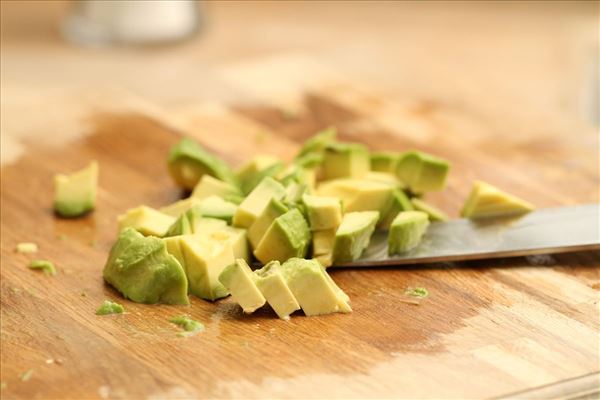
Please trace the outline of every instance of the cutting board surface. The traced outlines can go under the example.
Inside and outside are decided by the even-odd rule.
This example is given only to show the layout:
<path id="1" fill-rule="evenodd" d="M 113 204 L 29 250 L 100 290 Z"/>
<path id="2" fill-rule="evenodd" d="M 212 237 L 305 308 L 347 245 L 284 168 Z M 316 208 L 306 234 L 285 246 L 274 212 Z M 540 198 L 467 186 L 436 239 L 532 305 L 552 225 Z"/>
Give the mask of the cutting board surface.
<path id="1" fill-rule="evenodd" d="M 90 135 L 62 144 L 27 143 L 27 150 L 15 163 L 2 167 L 1 288 L 3 398 L 246 398 L 250 397 L 341 398 L 491 397 L 507 395 L 584 376 L 599 370 L 599 253 L 586 253 L 396 268 L 331 270 L 332 277 L 350 297 L 354 313 L 308 318 L 297 312 L 289 322 L 278 320 L 268 306 L 248 316 L 229 298 L 212 303 L 191 297 L 191 306 L 143 305 L 128 301 L 102 282 L 102 268 L 117 232 L 116 215 L 139 204 L 160 207 L 178 199 L 182 194 L 172 183 L 166 171 L 166 152 L 185 132 L 236 165 L 258 152 L 276 154 L 289 160 L 303 139 L 318 129 L 335 123 L 343 139 L 360 141 L 377 150 L 401 150 L 417 147 L 451 159 L 453 168 L 447 191 L 430 196 L 430 200 L 455 217 L 475 178 L 485 179 L 542 207 L 598 201 L 597 155 L 586 136 L 565 141 L 554 137 L 530 137 L 518 143 L 499 142 L 496 135 L 477 139 L 452 128 L 434 106 L 425 104 L 406 107 L 347 88 L 316 90 L 305 97 L 301 109 L 291 115 L 268 105 L 238 107 L 231 110 L 207 107 L 176 112 L 176 124 L 139 112 L 89 112 Z M 52 174 L 81 168 L 92 158 L 100 163 L 100 186 L 96 211 L 80 219 L 68 220 L 55 217 L 52 211 Z M 185 313 L 206 325 L 204 333 L 182 339 L 168 318 Z M 25 267 L 32 258 L 50 259 L 58 266 L 58 275 L 49 277 Z M 96 316 L 95 311 L 105 298 L 124 304 L 124 315 Z M 418 305 L 405 302 L 406 287 L 426 286 L 431 296 Z M 41 249 L 36 256 L 15 253 L 16 243 L 33 240 Z M 19 377 L 28 370 L 34 371 L 27 381 Z"/>

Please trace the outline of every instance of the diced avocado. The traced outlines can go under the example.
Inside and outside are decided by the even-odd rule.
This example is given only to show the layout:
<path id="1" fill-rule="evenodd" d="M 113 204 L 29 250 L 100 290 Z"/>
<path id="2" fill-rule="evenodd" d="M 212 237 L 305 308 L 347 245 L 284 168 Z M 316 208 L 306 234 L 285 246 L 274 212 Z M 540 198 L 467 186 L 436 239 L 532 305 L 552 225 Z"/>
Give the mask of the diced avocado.
<path id="1" fill-rule="evenodd" d="M 273 261 L 268 263 L 259 270 L 254 271 L 255 277 L 255 283 L 268 303 L 281 319 L 288 320 L 290 314 L 301 308 L 290 289 L 281 271 L 281 264 L 277 261 Z"/>
<path id="2" fill-rule="evenodd" d="M 194 188 L 191 195 L 192 198 L 203 199 L 212 196 L 219 196 L 225 199 L 230 196 L 241 196 L 241 191 L 236 185 L 217 179 L 209 175 L 203 175 L 199 182 Z"/>
<path id="3" fill-rule="evenodd" d="M 307 185 L 294 182 L 290 182 L 286 187 L 286 194 L 283 200 L 284 203 L 297 203 L 302 201 L 302 197 L 307 191 Z"/>
<path id="4" fill-rule="evenodd" d="M 187 296 L 188 282 L 183 268 L 176 258 L 167 253 L 166 245 L 161 239 L 154 237 L 145 237 L 133 228 L 125 228 L 119 235 L 118 239 L 111 250 L 103 272 L 104 279 L 126 297 L 136 302 L 145 303 L 190 304 Z"/>
<path id="5" fill-rule="evenodd" d="M 376 211 L 365 211 L 363 212 L 351 212 L 344 215 L 342 222 L 336 233 L 332 257 L 334 264 L 354 261 L 360 257 L 368 245 L 375 228 L 380 213 Z"/>
<path id="6" fill-rule="evenodd" d="M 364 179 L 370 181 L 383 183 L 391 186 L 398 187 L 402 187 L 403 185 L 397 178 L 394 174 L 386 172 L 370 171 L 364 176 L 363 180 Z"/>
<path id="7" fill-rule="evenodd" d="M 333 250 L 337 228 L 322 230 L 312 232 L 313 242 L 313 256 L 318 256 L 327 254 L 331 254 Z"/>
<path id="8" fill-rule="evenodd" d="M 461 212 L 461 216 L 467 218 L 480 218 L 506 216 L 524 214 L 534 210 L 535 207 L 530 203 L 513 195 L 507 193 L 487 183 L 480 181 L 476 181 L 470 194 Z"/>
<path id="9" fill-rule="evenodd" d="M 302 198 L 303 202 L 306 206 L 308 218 L 311 230 L 315 231 L 320 230 L 336 228 L 340 225 L 342 218 L 342 209 L 340 199 L 335 197 L 330 197 L 311 195 L 305 195 Z"/>
<path id="10" fill-rule="evenodd" d="M 295 183 L 306 186 L 308 190 L 313 190 L 315 186 L 316 182 L 316 168 L 308 168 L 300 166 L 293 164 L 291 164 L 284 170 L 279 174 L 278 179 L 284 186 L 289 187 L 293 183 Z"/>
<path id="11" fill-rule="evenodd" d="M 214 300 L 224 297 L 228 295 L 228 291 L 220 282 L 218 278 L 223 269 L 234 262 L 233 251 L 230 242 L 212 240 L 202 235 L 182 235 L 163 239 L 168 251 L 183 265 L 189 284 L 189 293 L 206 300 Z"/>
<path id="12" fill-rule="evenodd" d="M 324 268 L 326 268 L 330 267 L 333 263 L 332 257 L 332 253 L 325 253 L 327 254 L 315 255 L 313 258 L 319 262 Z"/>
<path id="13" fill-rule="evenodd" d="M 447 221 L 449 218 L 443 211 L 436 207 L 418 198 L 414 197 L 410 199 L 415 210 L 425 212 L 428 216 L 430 221 L 433 222 Z"/>
<path id="14" fill-rule="evenodd" d="M 233 218 L 233 226 L 245 228 L 249 228 L 264 209 L 273 198 L 280 200 L 285 196 L 285 189 L 281 184 L 270 177 L 266 177 L 261 182 L 246 198 L 239 206 Z"/>
<path id="15" fill-rule="evenodd" d="M 169 171 L 176 184 L 186 189 L 192 190 L 203 176 L 207 174 L 226 182 L 236 185 L 237 183 L 234 175 L 228 164 L 223 160 L 205 150 L 201 145 L 192 139 L 185 138 L 171 148 L 168 159 L 168 163 Z"/>
<path id="16" fill-rule="evenodd" d="M 269 177 L 276 177 L 284 168 L 284 164 L 280 162 L 261 171 L 247 179 L 241 182 L 241 187 L 244 194 L 250 193 L 264 178 Z"/>
<path id="17" fill-rule="evenodd" d="M 399 158 L 399 154 L 391 152 L 373 152 L 370 156 L 370 165 L 371 171 L 385 172 L 394 174 L 396 170 L 396 164 Z"/>
<path id="18" fill-rule="evenodd" d="M 255 276 L 245 260 L 240 259 L 236 259 L 235 262 L 226 267 L 222 272 L 219 277 L 220 282 L 228 289 L 234 301 L 238 303 L 242 308 L 244 312 L 250 314 L 265 304 L 266 299 L 258 288 L 255 282 Z"/>
<path id="19" fill-rule="evenodd" d="M 443 189 L 446 184 L 446 179 L 449 171 L 450 165 L 448 161 L 419 151 L 409 151 L 401 155 L 396 166 L 396 176 L 414 193 L 421 193 Z"/>
<path id="20" fill-rule="evenodd" d="M 218 196 L 210 196 L 200 201 L 198 208 L 203 216 L 209 218 L 221 219 L 227 222 L 227 223 L 231 223 L 234 215 L 237 209 L 237 205 L 233 203 L 227 201 Z"/>
<path id="21" fill-rule="evenodd" d="M 388 206 L 386 207 L 378 224 L 378 227 L 384 229 L 388 229 L 392 222 L 399 212 L 415 210 L 410 199 L 401 189 L 395 189 L 392 193 Z"/>
<path id="22" fill-rule="evenodd" d="M 324 157 L 322 153 L 318 153 L 312 152 L 314 153 L 308 153 L 298 157 L 294 160 L 294 164 L 300 167 L 307 168 L 315 168 L 321 165 Z"/>
<path id="23" fill-rule="evenodd" d="M 340 178 L 359 178 L 363 177 L 369 172 L 370 168 L 369 154 L 367 148 L 363 145 L 356 143 L 332 143 L 326 146 L 323 160 L 321 168 L 322 168 L 323 180 L 328 180 Z"/>
<path id="24" fill-rule="evenodd" d="M 403 211 L 396 216 L 391 225 L 388 236 L 388 253 L 391 255 L 408 251 L 417 246 L 420 242 L 429 224 L 428 215 L 421 211 Z"/>
<path id="25" fill-rule="evenodd" d="M 243 194 L 248 194 L 266 177 L 275 177 L 284 169 L 284 165 L 280 160 L 275 157 L 267 155 L 260 155 L 255 157 L 241 168 L 238 172 L 237 175 Z"/>
<path id="26" fill-rule="evenodd" d="M 175 218 L 147 206 L 140 206 L 129 210 L 123 215 L 118 216 L 119 231 L 129 227 L 134 228 L 135 229 L 144 235 L 161 237 L 165 235 L 171 225 L 175 222 Z"/>
<path id="27" fill-rule="evenodd" d="M 96 161 L 92 161 L 87 167 L 70 175 L 58 174 L 54 177 L 55 194 L 54 199 L 54 209 L 60 216 L 67 217 L 76 217 L 84 214 L 94 209 L 96 197 L 98 176 L 98 165 Z"/>
<path id="28" fill-rule="evenodd" d="M 200 204 L 200 199 L 191 197 L 185 199 L 179 200 L 173 203 L 159 209 L 159 211 L 163 213 L 171 216 L 177 218 L 190 209 L 196 205 Z"/>
<path id="29" fill-rule="evenodd" d="M 317 195 L 324 196 L 336 197 L 342 200 L 344 212 L 367 211 L 379 211 L 381 214 L 389 204 L 395 185 L 361 179 L 338 179 L 330 181 L 324 182 L 319 185 L 317 189 Z"/>
<path id="30" fill-rule="evenodd" d="M 285 206 L 282 201 L 274 198 L 273 197 L 267 206 L 250 227 L 247 232 L 248 239 L 253 248 L 256 249 L 264 235 L 275 219 L 289 211 L 288 207 Z"/>
<path id="31" fill-rule="evenodd" d="M 300 157 L 311 153 L 315 153 L 319 154 L 323 152 L 328 145 L 334 143 L 336 139 L 337 133 L 336 129 L 334 127 L 330 127 L 318 132 L 310 138 L 306 140 L 301 149 L 296 159 L 300 158 Z"/>
<path id="32" fill-rule="evenodd" d="M 336 286 L 332 285 L 332 281 L 328 276 L 326 271 L 317 260 L 307 260 L 299 258 L 291 258 L 282 264 L 281 268 L 286 281 L 291 291 L 306 315 L 310 316 L 326 314 L 336 312 L 352 312 L 351 308 L 346 299 L 346 296 L 341 294 L 341 290 Z"/>
<path id="33" fill-rule="evenodd" d="M 104 300 L 104 301 L 101 305 L 96 311 L 96 315 L 122 314 L 124 312 L 124 308 L 121 304 L 107 300 Z"/>
<path id="34" fill-rule="evenodd" d="M 195 234 L 203 232 L 211 232 L 227 226 L 227 222 L 221 219 L 209 218 L 203 216 L 203 211 L 200 205 L 196 205 L 185 212 L 171 224 L 164 236 L 168 237 L 173 236 L 191 234 Z"/>
<path id="35" fill-rule="evenodd" d="M 239 258 L 243 259 L 249 262 L 251 258 L 251 255 L 248 242 L 246 229 L 236 228 L 225 226 L 215 230 L 211 230 L 199 233 L 211 240 L 230 243 L 232 247 L 234 258 L 238 259 Z"/>
<path id="36" fill-rule="evenodd" d="M 293 209 L 275 219 L 264 235 L 254 252 L 255 257 L 264 264 L 270 261 L 276 260 L 282 262 L 292 257 L 304 257 L 306 253 L 311 236 L 307 222 L 301 213 L 297 209 Z"/>

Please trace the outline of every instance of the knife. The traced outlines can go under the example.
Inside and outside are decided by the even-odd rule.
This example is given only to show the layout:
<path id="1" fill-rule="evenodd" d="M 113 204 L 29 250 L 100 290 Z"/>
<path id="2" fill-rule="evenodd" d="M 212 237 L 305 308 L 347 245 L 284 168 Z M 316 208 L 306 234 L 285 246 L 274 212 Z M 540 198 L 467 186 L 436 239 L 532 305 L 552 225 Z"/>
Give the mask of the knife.
<path id="1" fill-rule="evenodd" d="M 373 234 L 369 246 L 358 260 L 348 263 L 332 265 L 335 267 L 371 267 L 482 259 L 487 259 L 542 254 L 550 254 L 590 250 L 600 250 L 600 204 L 589 204 L 538 210 L 519 217 L 484 219 L 479 220 L 461 219 L 431 223 L 419 246 L 403 254 L 388 256 L 387 231 L 377 231 Z"/>

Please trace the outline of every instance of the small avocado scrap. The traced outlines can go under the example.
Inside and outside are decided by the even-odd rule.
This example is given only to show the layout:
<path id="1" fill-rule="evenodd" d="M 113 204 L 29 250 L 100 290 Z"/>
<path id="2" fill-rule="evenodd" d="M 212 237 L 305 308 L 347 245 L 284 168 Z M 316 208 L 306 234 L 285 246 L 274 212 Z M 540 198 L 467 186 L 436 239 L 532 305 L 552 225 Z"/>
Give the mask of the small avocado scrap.
<path id="1" fill-rule="evenodd" d="M 284 205 L 282 201 L 275 198 L 272 198 L 268 205 L 253 223 L 247 231 L 248 238 L 253 248 L 257 248 L 264 235 L 275 219 L 289 211 L 288 207 Z"/>
<path id="2" fill-rule="evenodd" d="M 236 259 L 234 263 L 226 267 L 219 276 L 219 280 L 229 291 L 234 301 L 240 305 L 245 313 L 250 314 L 265 304 L 266 299 L 258 288 L 255 282 L 255 276 L 246 262 L 242 259 Z"/>
<path id="3" fill-rule="evenodd" d="M 235 185 L 228 182 L 224 182 L 209 175 L 203 175 L 199 182 L 194 188 L 191 195 L 192 198 L 200 199 L 200 200 L 215 195 L 226 199 L 231 196 L 241 196 L 242 194 L 239 188 Z"/>
<path id="4" fill-rule="evenodd" d="M 417 287 L 415 288 L 409 287 L 405 290 L 404 294 L 408 296 L 419 298 L 424 298 L 429 296 L 429 293 L 427 289 L 423 287 Z"/>
<path id="5" fill-rule="evenodd" d="M 476 181 L 470 194 L 461 212 L 461 216 L 465 218 L 482 218 L 521 215 L 531 211 L 535 208 L 531 203 L 503 191 L 494 186 L 482 181 Z"/>
<path id="6" fill-rule="evenodd" d="M 36 243 L 28 242 L 17 243 L 16 250 L 17 252 L 23 254 L 32 254 L 37 253 L 38 249 L 38 247 Z"/>
<path id="7" fill-rule="evenodd" d="M 322 196 L 310 195 L 306 194 L 301 198 L 307 209 L 307 213 L 310 226 L 313 231 L 336 228 L 340 225 L 342 218 L 342 207 L 339 198 Z"/>
<path id="8" fill-rule="evenodd" d="M 97 315 L 120 314 L 124 312 L 124 307 L 120 304 L 105 299 L 101 306 L 97 309 L 96 314 Z"/>
<path id="9" fill-rule="evenodd" d="M 298 302 L 291 291 L 282 273 L 281 266 L 278 261 L 271 261 L 258 270 L 254 271 L 256 285 L 268 303 L 280 319 L 289 320 L 289 315 L 295 311 L 300 309 Z"/>
<path id="10" fill-rule="evenodd" d="M 140 303 L 190 304 L 187 296 L 188 282 L 183 268 L 176 258 L 167 253 L 166 245 L 161 239 L 151 236 L 145 237 L 133 228 L 125 228 L 119 235 L 117 242 L 112 247 L 103 272 L 104 279 L 127 298 Z"/>
<path id="11" fill-rule="evenodd" d="M 203 232 L 211 232 L 227 226 L 227 222 L 221 219 L 209 218 L 204 217 L 202 209 L 200 205 L 196 205 L 185 212 L 170 225 L 163 236 L 168 237 L 180 235 L 195 234 Z"/>
<path id="12" fill-rule="evenodd" d="M 375 211 L 366 211 L 362 212 L 351 212 L 344 215 L 342 222 L 336 233 L 332 257 L 334 264 L 354 261 L 360 257 L 365 249 L 367 248 L 379 217 L 379 212 Z"/>
<path id="13" fill-rule="evenodd" d="M 226 182 L 237 185 L 237 182 L 233 172 L 226 162 L 213 154 L 209 153 L 198 143 L 190 138 L 184 138 L 171 148 L 168 159 L 168 168 L 171 176 L 177 185 L 191 191 L 204 175 L 207 174 Z"/>
<path id="14" fill-rule="evenodd" d="M 233 226 L 248 229 L 273 198 L 280 200 L 286 195 L 285 188 L 277 181 L 270 177 L 265 177 L 256 187 L 244 200 L 238 207 L 233 218 Z"/>
<path id="15" fill-rule="evenodd" d="M 41 270 L 47 275 L 56 275 L 56 269 L 53 263 L 49 261 L 45 260 L 33 260 L 29 263 L 28 267 L 31 269 L 37 269 Z"/>
<path id="16" fill-rule="evenodd" d="M 203 324 L 198 321 L 192 319 L 185 315 L 181 315 L 170 318 L 169 322 L 179 326 L 185 331 L 178 333 L 178 336 L 182 336 L 187 337 L 192 336 L 197 333 L 204 331 L 205 327 Z"/>
<path id="17" fill-rule="evenodd" d="M 65 217 L 78 217 L 94 209 L 96 199 L 98 176 L 98 162 L 92 161 L 87 167 L 70 175 L 60 174 L 55 175 L 54 180 L 55 193 L 54 198 L 54 208 L 58 215 Z"/>
<path id="18" fill-rule="evenodd" d="M 447 221 L 449 218 L 443 211 L 419 198 L 414 197 L 410 199 L 415 210 L 424 212 L 428 215 L 430 222 L 440 222 Z"/>
<path id="19" fill-rule="evenodd" d="M 283 275 L 291 291 L 306 315 L 309 316 L 319 315 L 337 312 L 347 313 L 352 311 L 346 294 L 342 292 L 340 288 L 335 285 L 321 264 L 316 259 L 309 260 L 298 258 L 291 258 L 281 265 Z"/>
<path id="20" fill-rule="evenodd" d="M 396 166 L 396 176 L 414 193 L 424 193 L 424 192 L 441 190 L 445 187 L 450 165 L 448 161 L 423 152 L 415 151 L 409 151 L 402 154 L 399 159 Z"/>
<path id="21" fill-rule="evenodd" d="M 34 371 L 33 369 L 29 369 L 21 374 L 20 377 L 21 381 L 26 382 L 30 380 L 33 375 Z"/>
<path id="22" fill-rule="evenodd" d="M 305 141 L 296 158 L 296 160 L 300 158 L 305 155 L 315 153 L 319 154 L 323 152 L 327 146 L 335 142 L 337 135 L 337 130 L 333 127 L 329 127 L 322 130 L 313 135 L 312 137 Z"/>
<path id="23" fill-rule="evenodd" d="M 275 219 L 264 235 L 254 252 L 255 257 L 264 264 L 270 261 L 276 260 L 282 262 L 292 257 L 304 257 L 307 251 L 311 236 L 309 227 L 304 217 L 298 209 L 293 209 Z"/>
<path id="24" fill-rule="evenodd" d="M 415 210 L 410 199 L 403 190 L 399 189 L 394 189 L 388 205 L 385 209 L 379 222 L 378 227 L 382 229 L 388 229 L 395 217 L 401 212 L 406 211 L 410 211 Z"/>
<path id="25" fill-rule="evenodd" d="M 323 180 L 328 180 L 340 178 L 362 178 L 369 172 L 370 168 L 369 152 L 364 145 L 356 143 L 330 143 L 325 149 L 323 161 L 321 167 L 322 168 Z"/>
<path id="26" fill-rule="evenodd" d="M 120 230 L 127 228 L 133 228 L 145 236 L 155 236 L 160 237 L 164 236 L 169 228 L 174 223 L 175 218 L 149 207 L 143 205 L 126 211 L 125 214 L 117 216 L 119 229 Z"/>
<path id="27" fill-rule="evenodd" d="M 189 197 L 175 202 L 168 205 L 160 208 L 159 211 L 167 215 L 177 218 L 190 209 L 196 205 L 200 204 L 201 200 L 197 198 L 193 197 Z"/>
<path id="28" fill-rule="evenodd" d="M 416 247 L 420 242 L 429 224 L 428 214 L 420 211 L 405 211 L 399 213 L 393 221 L 390 228 L 388 236 L 388 251 L 389 255 L 397 254 L 408 251 Z"/>
<path id="29" fill-rule="evenodd" d="M 317 188 L 317 194 L 321 196 L 337 197 L 342 200 L 344 212 L 367 211 L 379 211 L 381 214 L 389 204 L 393 191 L 397 186 L 387 183 L 377 182 L 364 179 L 336 179 L 334 180 L 322 182 Z"/>
<path id="30" fill-rule="evenodd" d="M 384 172 L 391 173 L 395 173 L 396 169 L 396 165 L 400 157 L 399 153 L 389 152 L 373 152 L 370 156 L 370 165 L 371 171 Z"/>

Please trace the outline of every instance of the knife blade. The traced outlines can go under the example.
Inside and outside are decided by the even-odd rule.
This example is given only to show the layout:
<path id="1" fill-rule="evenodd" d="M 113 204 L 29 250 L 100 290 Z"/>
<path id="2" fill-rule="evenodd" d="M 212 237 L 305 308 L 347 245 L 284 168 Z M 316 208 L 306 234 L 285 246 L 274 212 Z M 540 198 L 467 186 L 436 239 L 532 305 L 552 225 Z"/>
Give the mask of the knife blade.
<path id="1" fill-rule="evenodd" d="M 462 219 L 431 223 L 419 246 L 403 254 L 388 256 L 387 231 L 377 231 L 373 234 L 369 246 L 358 260 L 348 263 L 333 265 L 333 267 L 371 267 L 482 259 L 487 259 L 542 254 L 550 254 L 589 250 L 600 250 L 600 203 L 555 208 L 541 209 L 519 217 L 486 219 L 478 220 Z"/>

